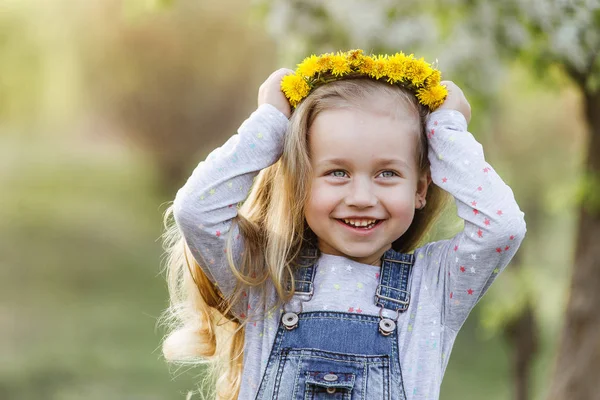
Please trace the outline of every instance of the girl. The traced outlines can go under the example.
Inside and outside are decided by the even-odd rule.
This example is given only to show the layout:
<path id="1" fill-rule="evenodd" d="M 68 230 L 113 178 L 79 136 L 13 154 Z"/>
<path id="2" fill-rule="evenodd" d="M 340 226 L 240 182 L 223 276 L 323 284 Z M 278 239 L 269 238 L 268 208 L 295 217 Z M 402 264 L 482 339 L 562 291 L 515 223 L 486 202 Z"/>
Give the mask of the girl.
<path id="1" fill-rule="evenodd" d="M 167 212 L 168 275 L 173 329 L 162 346 L 167 360 L 179 361 L 208 360 L 216 383 L 216 397 L 224 399 L 437 399 L 454 340 L 468 314 L 516 252 L 526 232 L 524 219 L 511 190 L 485 161 L 481 146 L 466 129 L 471 110 L 461 90 L 451 82 L 440 82 L 440 73 L 422 60 L 402 54 L 368 57 L 357 51 L 308 57 L 295 72 L 283 69 L 275 72 L 259 87 L 258 108 L 223 146 L 215 150 L 197 167 Z M 422 240 L 443 206 L 447 192 L 453 196 L 465 229 L 451 239 L 422 245 Z"/>

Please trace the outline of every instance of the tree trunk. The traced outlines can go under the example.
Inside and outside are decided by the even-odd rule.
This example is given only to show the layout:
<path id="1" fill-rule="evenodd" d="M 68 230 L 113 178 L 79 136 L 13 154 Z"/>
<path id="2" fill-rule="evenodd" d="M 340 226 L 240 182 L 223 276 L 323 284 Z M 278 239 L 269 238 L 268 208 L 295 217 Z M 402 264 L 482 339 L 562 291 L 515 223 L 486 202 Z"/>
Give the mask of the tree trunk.
<path id="1" fill-rule="evenodd" d="M 514 400 L 526 400 L 529 398 L 530 376 L 531 365 L 533 358 L 537 352 L 537 342 L 536 325 L 533 310 L 529 302 L 525 307 L 520 315 L 505 328 L 505 335 L 509 340 L 512 346 L 513 379 L 514 381 Z"/>
<path id="2" fill-rule="evenodd" d="M 598 194 L 595 194 L 596 204 L 586 204 L 588 193 L 583 199 L 579 216 L 579 223 L 575 257 L 570 292 L 557 360 L 548 398 L 550 400 L 600 400 L 600 208 L 597 202 Z M 590 130 L 586 168 L 585 173 L 600 179 L 600 91 L 585 94 L 585 110 Z M 599 190 L 595 184 L 595 191 Z"/>
<path id="3" fill-rule="evenodd" d="M 529 397 L 530 375 L 531 364 L 537 352 L 538 346 L 537 324 L 535 320 L 534 313 L 531 305 L 528 301 L 521 313 L 512 320 L 507 322 L 504 328 L 503 333 L 506 340 L 510 343 L 511 349 L 511 355 L 514 389 L 514 400 L 527 400 Z M 511 262 L 514 270 L 522 267 L 522 257 L 523 251 L 517 253 Z M 531 222 L 531 217 L 535 220 L 536 211 L 531 214 L 527 213 L 528 217 L 528 224 L 535 226 Z"/>

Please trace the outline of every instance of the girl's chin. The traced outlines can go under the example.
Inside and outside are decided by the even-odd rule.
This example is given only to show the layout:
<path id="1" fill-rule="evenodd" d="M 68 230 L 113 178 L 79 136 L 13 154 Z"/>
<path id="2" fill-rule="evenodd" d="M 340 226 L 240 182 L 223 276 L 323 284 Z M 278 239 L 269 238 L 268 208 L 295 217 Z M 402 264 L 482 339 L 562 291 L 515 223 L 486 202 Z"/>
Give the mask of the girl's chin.
<path id="1" fill-rule="evenodd" d="M 373 246 L 367 246 L 368 248 L 361 249 L 359 245 L 345 251 L 339 251 L 337 252 L 345 257 L 362 264 L 369 264 L 373 265 L 377 263 L 378 264 L 382 256 L 385 252 L 391 245 L 384 249 L 378 248 L 373 248 Z"/>

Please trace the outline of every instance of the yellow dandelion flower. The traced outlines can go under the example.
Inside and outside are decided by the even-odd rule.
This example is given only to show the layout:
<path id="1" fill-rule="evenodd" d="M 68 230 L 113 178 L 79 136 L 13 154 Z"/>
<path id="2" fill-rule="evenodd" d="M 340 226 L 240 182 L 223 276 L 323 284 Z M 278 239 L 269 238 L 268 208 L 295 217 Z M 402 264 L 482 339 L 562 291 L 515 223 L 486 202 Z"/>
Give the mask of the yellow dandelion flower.
<path id="1" fill-rule="evenodd" d="M 341 54 L 338 54 L 331 57 L 331 71 L 334 76 L 340 76 L 348 74 L 351 70 L 350 65 L 347 60 L 345 56 Z"/>
<path id="2" fill-rule="evenodd" d="M 447 88 L 441 85 L 436 85 L 436 86 L 421 88 L 417 90 L 417 97 L 421 104 L 429 107 L 432 111 L 438 108 L 444 101 L 448 93 Z"/>
<path id="3" fill-rule="evenodd" d="M 387 57 L 383 55 L 379 55 L 376 59 L 373 60 L 374 62 L 369 75 L 374 78 L 377 79 L 381 78 L 381 77 L 385 76 L 386 73 Z"/>
<path id="4" fill-rule="evenodd" d="M 432 86 L 439 85 L 441 81 L 441 73 L 438 69 L 434 69 L 431 75 L 428 76 L 425 81 L 425 86 Z"/>
<path id="5" fill-rule="evenodd" d="M 433 70 L 429 64 L 425 62 L 422 58 L 417 60 L 412 58 L 407 61 L 406 67 L 406 78 L 410 80 L 415 86 L 421 86 L 424 82 L 427 77 L 432 74 Z"/>
<path id="6" fill-rule="evenodd" d="M 332 59 L 333 55 L 328 53 L 327 53 L 325 54 L 324 54 L 319 57 L 317 62 L 318 66 L 318 71 L 316 72 L 323 73 L 329 71 L 332 67 Z"/>
<path id="7" fill-rule="evenodd" d="M 298 66 L 296 73 L 298 75 L 309 78 L 313 77 L 319 70 L 319 59 L 316 55 L 312 55 L 304 59 Z"/>
<path id="8" fill-rule="evenodd" d="M 364 58 L 363 51 L 360 49 L 354 49 L 356 50 L 351 50 L 346 53 L 346 57 L 352 69 L 358 69 L 363 63 Z"/>
<path id="9" fill-rule="evenodd" d="M 396 83 L 402 81 L 405 75 L 406 65 L 408 58 L 404 54 L 400 52 L 388 57 L 386 68 L 386 74 L 390 83 Z"/>
<path id="10" fill-rule="evenodd" d="M 293 107 L 296 107 L 299 102 L 308 95 L 310 91 L 310 87 L 304 78 L 300 76 L 296 75 L 287 75 L 282 79 L 281 84 L 281 88 L 284 93 Z"/>
<path id="11" fill-rule="evenodd" d="M 365 75 L 369 75 L 370 76 L 373 70 L 375 62 L 373 58 L 370 56 L 364 56 L 361 63 L 358 67 L 358 72 Z"/>

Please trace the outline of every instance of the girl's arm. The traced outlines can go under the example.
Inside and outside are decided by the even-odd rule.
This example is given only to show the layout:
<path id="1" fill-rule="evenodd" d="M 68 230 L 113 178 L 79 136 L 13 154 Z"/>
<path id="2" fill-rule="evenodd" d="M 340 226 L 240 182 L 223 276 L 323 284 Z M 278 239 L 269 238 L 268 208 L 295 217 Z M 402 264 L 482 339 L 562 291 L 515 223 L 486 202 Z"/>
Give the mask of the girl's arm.
<path id="1" fill-rule="evenodd" d="M 198 165 L 187 182 L 178 192 L 174 201 L 174 218 L 195 258 L 211 281 L 215 283 L 226 296 L 232 293 L 236 281 L 230 269 L 225 251 L 227 238 L 230 233 L 233 218 L 237 217 L 237 205 L 246 199 L 254 179 L 259 171 L 275 163 L 281 157 L 284 135 L 288 122 L 287 117 L 271 104 L 262 104 L 240 127 L 237 134 L 233 135 L 223 146 L 212 151 L 206 159 Z M 237 226 L 231 233 L 235 238 L 232 257 L 237 261 L 243 249 L 243 242 L 237 233 Z"/>
<path id="2" fill-rule="evenodd" d="M 456 331 L 461 327 L 471 310 L 515 254 L 526 232 L 524 217 L 516 202 L 512 191 L 485 160 L 482 147 L 467 130 L 467 121 L 462 113 L 451 109 L 440 109 L 430 115 L 427 124 L 432 181 L 437 185 L 448 192 L 455 198 L 458 214 L 464 221 L 464 229 L 452 239 L 428 244 L 416 252 L 417 258 L 426 258 L 422 290 L 428 291 L 431 299 L 439 306 L 444 325 Z"/>

